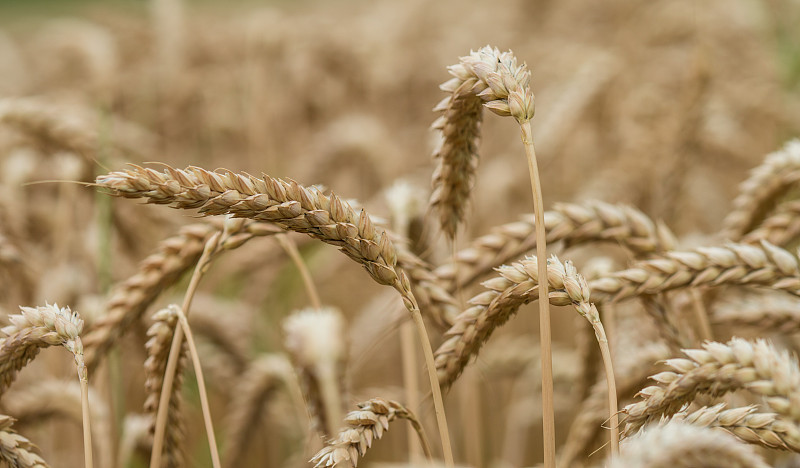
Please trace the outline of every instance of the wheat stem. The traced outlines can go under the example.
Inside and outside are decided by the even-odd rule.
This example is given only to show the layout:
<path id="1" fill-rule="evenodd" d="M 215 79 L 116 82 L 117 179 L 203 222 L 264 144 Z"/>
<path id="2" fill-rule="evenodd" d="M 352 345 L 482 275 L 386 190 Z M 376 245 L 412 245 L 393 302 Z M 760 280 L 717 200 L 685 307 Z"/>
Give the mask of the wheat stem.
<path id="1" fill-rule="evenodd" d="M 608 388 L 608 397 L 610 421 L 610 430 L 611 452 L 613 458 L 619 455 L 619 429 L 618 402 L 616 385 L 609 345 L 602 323 L 598 322 L 592 323 L 600 349 L 603 361 Z"/>
<path id="2" fill-rule="evenodd" d="M 316 309 L 321 309 L 322 307 L 318 292 L 313 282 L 311 275 L 294 242 L 285 234 L 280 234 L 275 237 L 279 243 L 289 256 L 296 266 L 301 276 L 308 295 L 313 307 Z"/>
<path id="3" fill-rule="evenodd" d="M 202 410 L 212 459 L 212 464 L 214 468 L 221 468 L 221 464 L 214 432 L 203 373 L 199 357 L 192 332 L 185 314 L 182 309 L 177 309 L 178 319 L 184 334 L 185 334 L 189 352 L 192 360 L 197 382 Z"/>
<path id="4" fill-rule="evenodd" d="M 548 281 L 539 281 L 539 306 L 542 388 L 543 422 L 544 464 L 546 468 L 555 468 L 555 433 L 553 391 L 551 331 L 548 295 Z M 543 199 L 530 121 L 520 122 L 522 137 L 527 157 L 536 219 L 536 254 L 538 262 L 539 278 L 547 278 L 546 245 L 546 233 L 544 228 L 543 207 Z"/>
<path id="5" fill-rule="evenodd" d="M 91 416 L 89 402 L 88 374 L 84 360 L 83 353 L 75 355 L 75 359 L 80 383 L 83 429 L 85 468 L 93 468 L 93 460 L 91 424 Z M 81 338 L 76 338 L 77 342 Z M 82 343 L 80 347 L 82 350 Z"/>
<path id="6" fill-rule="evenodd" d="M 400 326 L 400 336 L 402 356 L 403 379 L 405 390 L 405 394 L 408 407 L 418 410 L 419 404 L 419 400 L 418 396 L 419 386 L 417 371 L 416 367 L 417 363 L 417 359 L 416 348 L 414 344 L 414 325 L 406 321 Z M 420 446 L 414 442 L 415 428 L 408 426 L 408 441 L 409 461 L 413 464 L 419 464 L 422 459 L 422 454 L 420 450 Z"/>

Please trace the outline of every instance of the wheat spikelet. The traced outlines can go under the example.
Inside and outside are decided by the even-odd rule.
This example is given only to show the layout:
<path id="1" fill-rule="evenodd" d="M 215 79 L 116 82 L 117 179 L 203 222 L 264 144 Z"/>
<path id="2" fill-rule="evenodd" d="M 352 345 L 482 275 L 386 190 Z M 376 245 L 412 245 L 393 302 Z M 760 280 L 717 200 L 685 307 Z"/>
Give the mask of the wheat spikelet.
<path id="1" fill-rule="evenodd" d="M 47 305 L 41 308 L 20 307 L 21 314 L 9 316 L 10 325 L 0 330 L 6 337 L 0 341 L 0 394 L 4 393 L 13 382 L 19 370 L 35 357 L 41 348 L 52 346 L 63 346 L 75 355 L 76 361 L 79 365 L 83 363 L 83 349 L 79 335 L 83 326 L 83 322 L 76 313 L 67 308 L 59 308 L 57 304 Z M 85 367 L 83 371 L 85 377 Z"/>
<path id="2" fill-rule="evenodd" d="M 237 391 L 233 393 L 231 402 L 228 412 L 228 431 L 226 439 L 226 466 L 233 467 L 243 466 L 246 459 L 248 443 L 252 440 L 252 435 L 258 428 L 266 406 L 270 399 L 271 394 L 283 384 L 292 371 L 290 364 L 283 356 L 275 355 L 265 355 L 253 361 L 237 382 Z"/>
<path id="3" fill-rule="evenodd" d="M 645 400 L 627 406 L 623 411 L 626 415 L 625 434 L 633 434 L 645 425 L 663 416 L 669 416 L 677 412 L 687 403 L 692 401 L 696 395 L 705 394 L 715 397 L 740 389 L 746 389 L 758 395 L 764 396 L 766 404 L 776 413 L 794 422 L 800 421 L 800 370 L 796 361 L 787 353 L 780 353 L 762 339 L 753 343 L 736 338 L 725 344 L 714 342 L 706 342 L 702 349 L 685 350 L 688 359 L 672 359 L 665 361 L 671 370 L 650 377 L 659 384 L 647 387 L 640 391 Z"/>
<path id="4" fill-rule="evenodd" d="M 346 333 L 344 318 L 338 310 L 333 308 L 314 309 L 310 308 L 295 312 L 284 321 L 285 345 L 296 368 L 311 416 L 314 429 L 327 436 L 331 436 L 335 432 L 344 408 L 346 385 L 344 376 L 346 367 L 347 347 L 345 340 Z"/>
<path id="5" fill-rule="evenodd" d="M 14 419 L 8 416 L 0 415 L 0 458 L 13 468 L 47 468 L 50 466 L 37 454 L 38 448 L 26 438 L 18 434 L 11 429 Z"/>
<path id="6" fill-rule="evenodd" d="M 740 193 L 733 202 L 733 208 L 723 222 L 723 237 L 733 240 L 737 240 L 755 228 L 757 222 L 769 212 L 777 200 L 789 190 L 800 178 L 800 140 L 795 139 L 786 143 L 782 149 L 767 155 L 763 163 L 752 171 L 750 177 L 740 185 Z"/>
<path id="7" fill-rule="evenodd" d="M 408 420 L 419 434 L 422 429 L 419 422 L 413 414 L 401 404 L 395 401 L 376 398 L 363 403 L 358 404 L 358 410 L 350 412 L 345 418 L 346 427 L 340 430 L 336 438 L 330 441 L 327 446 L 318 452 L 310 461 L 315 464 L 315 468 L 334 467 L 347 462 L 357 466 L 360 457 L 364 456 L 367 450 L 371 447 L 374 440 L 379 440 L 389 428 L 389 424 L 398 418 Z M 428 448 L 425 452 L 430 453 Z"/>
<path id="8" fill-rule="evenodd" d="M 561 241 L 568 247 L 590 242 L 600 241 L 618 243 L 638 256 L 643 256 L 674 249 L 675 238 L 663 224 L 653 222 L 641 211 L 626 205 L 614 205 L 598 201 L 590 201 L 583 204 L 556 204 L 553 210 L 544 213 L 548 246 Z M 530 214 L 517 221 L 493 228 L 491 233 L 476 239 L 456 254 L 454 264 L 446 264 L 437 268 L 434 273 L 448 284 L 451 291 L 468 285 L 497 266 L 517 258 L 534 249 L 536 244 L 534 215 Z"/>
<path id="9" fill-rule="evenodd" d="M 611 460 L 610 468 L 714 468 L 718 467 L 743 468 L 765 468 L 769 467 L 752 448 L 738 442 L 731 436 L 722 432 L 678 422 L 671 422 L 662 426 L 651 428 L 624 444 L 621 457 Z"/>
<path id="10" fill-rule="evenodd" d="M 433 154 L 436 165 L 432 183 L 433 189 L 429 203 L 432 209 L 438 213 L 440 224 L 444 231 L 452 240 L 463 217 L 475 179 L 475 172 L 479 162 L 478 149 L 483 106 L 502 116 L 514 115 L 518 119 L 529 120 L 533 115 L 533 96 L 529 89 L 530 73 L 525 64 L 518 65 L 516 59 L 510 51 L 501 53 L 498 49 L 487 46 L 460 59 L 460 63 L 447 68 L 453 78 L 439 87 L 450 95 L 435 106 L 434 111 L 442 111 L 443 115 L 432 124 L 432 128 L 441 131 L 442 141 Z"/>
<path id="11" fill-rule="evenodd" d="M 768 448 L 800 451 L 800 429 L 796 423 L 784 420 L 773 413 L 757 413 L 757 407 L 751 406 L 729 409 L 725 409 L 726 405 L 722 403 L 711 407 L 703 407 L 692 412 L 684 411 L 677 413 L 671 417 L 670 421 L 680 421 L 697 426 L 706 427 L 720 428 L 725 430 L 743 441 Z"/>
<path id="12" fill-rule="evenodd" d="M 785 246 L 800 235 L 800 201 L 795 200 L 791 200 L 781 204 L 763 220 L 759 226 L 745 235 L 741 240 L 746 243 L 756 243 L 762 239 L 779 246 Z"/>
<path id="13" fill-rule="evenodd" d="M 154 429 L 155 417 L 157 411 L 173 335 L 178 324 L 178 315 L 177 306 L 172 305 L 155 313 L 153 317 L 154 322 L 147 332 L 149 339 L 146 344 L 147 358 L 144 364 L 146 378 L 145 385 L 146 399 L 144 405 L 144 411 L 150 415 L 150 430 L 151 436 Z M 163 466 L 170 468 L 178 468 L 184 466 L 183 441 L 185 428 L 183 418 L 181 414 L 182 400 L 180 389 L 183 382 L 183 371 L 187 361 L 186 341 L 182 346 L 177 368 L 174 379 L 173 391 L 170 396 L 167 415 L 167 430 L 165 434 L 164 445 L 162 460 Z"/>
<path id="14" fill-rule="evenodd" d="M 254 237 L 272 235 L 280 231 L 267 223 L 249 222 L 243 223 L 239 220 L 225 223 L 218 222 L 193 224 L 184 227 L 175 235 L 161 242 L 155 252 L 142 261 L 136 274 L 115 287 L 106 305 L 106 313 L 91 325 L 84 338 L 87 366 L 91 369 L 95 368 L 113 345 L 135 321 L 139 319 L 161 292 L 175 284 L 200 258 L 205 244 L 213 235 L 221 230 L 226 233 L 218 245 L 218 251 L 230 250 L 238 247 Z"/>

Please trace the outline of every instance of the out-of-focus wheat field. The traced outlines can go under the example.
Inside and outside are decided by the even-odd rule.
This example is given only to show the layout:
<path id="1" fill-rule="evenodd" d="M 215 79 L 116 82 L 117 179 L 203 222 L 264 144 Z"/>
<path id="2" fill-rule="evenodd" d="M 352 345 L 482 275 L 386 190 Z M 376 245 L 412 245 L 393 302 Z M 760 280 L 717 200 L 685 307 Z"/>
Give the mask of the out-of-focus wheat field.
<path id="1" fill-rule="evenodd" d="M 156 410 L 169 343 L 177 320 L 168 305 L 186 305 L 195 263 L 215 232 L 225 241 L 208 262 L 186 314 L 198 346 L 222 467 L 330 466 L 313 456 L 337 437 L 338 426 L 351 429 L 334 442 L 339 466 L 348 467 L 342 436 L 362 443 L 358 466 L 424 466 L 415 433 L 400 415 L 346 414 L 372 398 L 396 401 L 419 418 L 437 463 L 444 458 L 422 349 L 399 293 L 363 271 L 396 247 L 397 272 L 407 271 L 435 353 L 456 466 L 507 468 L 533 467 L 543 462 L 539 330 L 535 266 L 498 268 L 535 255 L 531 186 L 519 124 L 486 111 L 475 129 L 459 128 L 454 109 L 433 129 L 435 105 L 450 94 L 448 68 L 488 44 L 527 64 L 536 105 L 532 126 L 539 166 L 549 253 L 574 264 L 601 315 L 614 366 L 623 436 L 621 455 L 611 457 L 604 367 L 591 325 L 574 310 L 578 303 L 558 273 L 551 282 L 556 451 L 559 468 L 618 466 L 800 466 L 800 370 L 792 356 L 800 347 L 800 272 L 795 251 L 800 240 L 800 123 L 800 2 L 793 0 L 497 0 L 492 2 L 424 1 L 34 1 L 0 3 L 0 325 L 0 412 L 17 420 L 0 428 L 0 459 L 12 466 L 36 466 L 31 451 L 55 468 L 85 466 L 80 390 L 72 353 L 43 347 L 72 343 L 46 319 L 38 325 L 14 317 L 25 307 L 68 306 L 80 315 L 88 374 L 94 467 L 149 467 Z M 151 184 L 129 201 L 106 174 L 132 169 L 129 163 L 162 173 L 166 166 L 280 178 L 307 198 L 288 202 L 271 192 L 269 204 L 297 205 L 304 214 L 242 222 L 149 203 L 158 191 L 181 194 L 163 203 L 217 207 L 254 193 L 206 184 L 203 190 L 189 190 L 187 180 Z M 184 351 L 171 398 L 163 467 L 212 467 L 196 374 Z M 438 205 L 428 202 L 441 174 L 442 126 L 481 155 L 467 189 L 470 200 L 454 240 L 440 229 Z M 651 459 L 636 458 L 635 409 L 626 406 L 644 401 L 649 408 L 642 433 L 690 423 L 722 438 L 724 449 L 703 446 L 699 435 L 675 443 L 649 442 Z M 332 193 L 364 213 L 320 231 L 309 216 L 336 217 Z M 304 327 L 291 319 L 321 305 L 341 311 Z M 354 237 L 367 260 L 336 251 Z M 722 402 L 739 413 L 694 414 Z M 740 449 L 765 465 L 732 464 Z M 652 399 L 650 385 L 667 392 L 660 407 Z M 30 449 L 12 430 L 39 447 Z"/>

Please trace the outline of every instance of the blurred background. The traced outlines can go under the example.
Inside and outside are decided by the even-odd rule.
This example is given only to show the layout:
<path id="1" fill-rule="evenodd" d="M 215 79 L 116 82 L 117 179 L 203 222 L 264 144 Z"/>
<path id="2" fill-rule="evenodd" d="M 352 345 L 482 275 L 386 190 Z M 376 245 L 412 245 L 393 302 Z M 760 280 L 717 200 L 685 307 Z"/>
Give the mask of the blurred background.
<path id="1" fill-rule="evenodd" d="M 373 214 L 389 217 L 383 193 L 398 179 L 408 180 L 426 201 L 433 167 L 430 156 L 438 137 L 428 128 L 436 117 L 431 109 L 444 95 L 437 86 L 449 78 L 446 68 L 471 50 L 489 44 L 512 52 L 531 67 L 537 108 L 533 124 L 542 175 L 545 205 L 594 199 L 628 203 L 666 224 L 690 246 L 717 232 L 740 183 L 765 156 L 799 133 L 800 113 L 800 2 L 796 0 L 495 0 L 490 2 L 436 1 L 224 1 L 155 0 L 151 1 L 5 0 L 0 3 L 0 304 L 4 317 L 21 305 L 52 303 L 75 306 L 89 323 L 99 314 L 110 286 L 134 273 L 138 262 L 194 215 L 106 197 L 73 183 L 40 183 L 52 180 L 92 182 L 96 174 L 153 161 L 290 177 L 305 185 L 322 184 L 341 196 L 357 199 Z M 281 349 L 280 322 L 288 313 L 308 303 L 297 272 L 272 241 L 260 241 L 225 256 L 210 273 L 196 306 L 238 324 L 249 354 Z M 510 120 L 486 114 L 482 130 L 481 161 L 468 224 L 458 245 L 531 211 L 528 176 L 517 126 Z M 360 268 L 326 245 L 300 245 L 325 302 L 340 307 L 352 321 L 385 290 L 367 280 Z M 118 413 L 139 411 L 145 323 L 123 344 L 122 368 L 135 370 L 110 378 L 117 391 Z M 366 388 L 402 386 L 400 375 L 381 366 L 399 354 L 395 342 L 381 348 L 381 359 L 362 359 L 353 375 L 353 392 L 372 397 Z M 30 424 L 19 426 L 49 454 L 63 454 L 58 466 L 80 466 L 79 433 L 62 439 L 52 436 L 66 426 Z M 504 427 L 503 416 L 492 414 L 492 401 L 509 393 L 478 376 L 487 427 Z M 565 313 L 556 320 L 556 341 L 568 348 L 573 345 L 574 317 Z M 43 361 L 21 377 L 33 382 L 43 373 L 70 376 L 69 368 Z M 200 433 L 191 439 L 190 466 L 207 466 L 206 445 Z M 446 261 L 452 250 L 439 238 L 442 248 L 427 253 L 434 264 Z M 516 333 L 536 330 L 535 317 L 522 313 Z M 485 459 L 502 446 L 500 437 L 487 434 Z M 376 451 L 402 450 L 403 431 Z M 269 451 L 273 463 L 287 463 L 289 448 Z M 520 455 L 521 463 L 532 464 L 539 456 L 533 446 Z M 186 282 L 159 301 L 163 304 L 179 300 Z M 274 435 L 264 447 L 282 447 Z M 211 385 L 224 387 L 221 371 Z M 569 407 L 562 426 L 569 427 Z"/>

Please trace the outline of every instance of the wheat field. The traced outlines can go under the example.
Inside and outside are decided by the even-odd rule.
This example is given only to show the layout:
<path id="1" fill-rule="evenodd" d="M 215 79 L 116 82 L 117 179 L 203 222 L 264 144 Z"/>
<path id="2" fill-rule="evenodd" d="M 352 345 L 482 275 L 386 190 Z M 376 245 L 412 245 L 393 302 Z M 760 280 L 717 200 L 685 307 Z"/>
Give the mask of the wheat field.
<path id="1" fill-rule="evenodd" d="M 14 467 L 158 468 L 203 467 L 687 468 L 800 466 L 800 32 L 800 3 L 794 0 L 573 0 L 277 2 L 35 0 L 0 5 L 0 465 Z"/>

